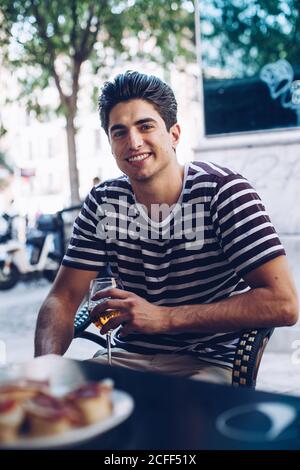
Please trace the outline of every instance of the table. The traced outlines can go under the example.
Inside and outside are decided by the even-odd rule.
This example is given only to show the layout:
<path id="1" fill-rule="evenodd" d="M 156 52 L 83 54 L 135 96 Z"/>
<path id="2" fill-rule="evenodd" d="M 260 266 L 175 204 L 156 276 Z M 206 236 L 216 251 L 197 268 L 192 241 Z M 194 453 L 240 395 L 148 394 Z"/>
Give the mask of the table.
<path id="1" fill-rule="evenodd" d="M 76 449 L 135 450 L 159 450 L 244 449 L 300 449 L 300 398 L 286 395 L 274 394 L 223 385 L 219 385 L 159 374 L 139 372 L 114 366 L 101 365 L 91 361 L 77 361 L 53 355 L 38 358 L 9 370 L 0 369 L 0 380 L 8 374 L 15 374 L 21 371 L 23 375 L 33 378 L 44 378 L 50 375 L 58 383 L 74 382 L 74 377 L 78 378 L 78 383 L 83 380 L 99 380 L 105 378 L 113 378 L 116 389 L 127 391 L 133 398 L 135 403 L 134 411 L 127 420 L 113 429 L 86 442 L 76 445 Z"/>

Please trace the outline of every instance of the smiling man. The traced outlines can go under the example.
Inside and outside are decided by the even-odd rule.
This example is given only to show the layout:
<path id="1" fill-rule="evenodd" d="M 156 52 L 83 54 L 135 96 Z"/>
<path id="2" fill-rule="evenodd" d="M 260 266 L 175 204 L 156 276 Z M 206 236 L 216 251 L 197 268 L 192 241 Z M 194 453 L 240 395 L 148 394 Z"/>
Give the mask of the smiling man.
<path id="1" fill-rule="evenodd" d="M 36 333 L 36 355 L 51 353 L 64 354 L 72 339 L 74 315 L 92 279 L 105 269 L 122 280 L 125 290 L 114 288 L 97 297 L 111 297 L 93 310 L 93 316 L 105 315 L 106 309 L 118 309 L 120 315 L 111 319 L 102 329 L 102 333 L 120 327 L 115 337 L 113 364 L 138 369 L 177 374 L 182 376 L 227 383 L 231 382 L 232 364 L 237 341 L 243 329 L 293 325 L 298 317 L 298 300 L 283 248 L 258 195 L 245 178 L 233 171 L 211 163 L 197 162 L 181 165 L 177 162 L 176 151 L 180 136 L 180 128 L 177 122 L 177 103 L 171 88 L 156 77 L 128 71 L 104 85 L 99 102 L 101 123 L 108 136 L 114 158 L 124 175 L 118 178 L 104 182 L 91 190 L 74 225 L 73 236 L 54 285 L 39 314 Z M 96 360 L 106 363 L 106 357 L 100 352 Z"/>

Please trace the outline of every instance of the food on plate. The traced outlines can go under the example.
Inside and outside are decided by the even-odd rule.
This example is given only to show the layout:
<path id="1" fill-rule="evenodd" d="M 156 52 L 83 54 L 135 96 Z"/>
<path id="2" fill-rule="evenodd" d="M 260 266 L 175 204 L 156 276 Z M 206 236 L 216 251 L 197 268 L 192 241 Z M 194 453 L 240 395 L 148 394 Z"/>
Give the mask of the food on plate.
<path id="1" fill-rule="evenodd" d="M 74 390 L 65 397 L 67 403 L 79 411 L 81 422 L 84 425 L 89 425 L 107 418 L 112 414 L 112 405 L 111 394 L 113 386 L 112 382 L 108 381 L 104 381 L 102 382 L 85 384 Z"/>
<path id="2" fill-rule="evenodd" d="M 109 417 L 113 412 L 111 393 L 113 388 L 113 382 L 109 380 L 84 384 L 72 390 L 64 396 L 58 397 L 51 393 L 48 382 L 43 382 L 20 380 L 0 385 L 0 443 L 12 442 L 20 438 L 42 437 L 52 435 L 61 434 L 72 429 L 96 423 Z"/>
<path id="3" fill-rule="evenodd" d="M 18 379 L 6 383 L 0 386 L 0 442 L 9 442 L 16 439 L 24 423 L 25 413 L 23 403 L 35 396 L 37 394 L 48 389 L 48 382 L 22 379 Z"/>
<path id="4" fill-rule="evenodd" d="M 15 400 L 20 402 L 29 399 L 33 397 L 37 394 L 41 392 L 47 392 L 49 388 L 49 381 L 40 381 L 34 380 L 20 379 L 18 380 L 11 381 L 1 386 L 0 387 L 0 399 L 8 399 Z"/>
<path id="5" fill-rule="evenodd" d="M 10 442 L 16 439 L 19 430 L 22 424 L 24 416 L 24 411 L 22 407 L 18 401 L 13 399 L 5 398 L 0 398 L 0 442 Z"/>
<path id="6" fill-rule="evenodd" d="M 72 421 L 69 409 L 64 403 L 63 401 L 50 395 L 41 393 L 25 402 L 24 407 L 26 415 L 26 422 L 28 429 L 28 434 L 32 436 L 42 436 L 62 433 L 72 428 Z"/>

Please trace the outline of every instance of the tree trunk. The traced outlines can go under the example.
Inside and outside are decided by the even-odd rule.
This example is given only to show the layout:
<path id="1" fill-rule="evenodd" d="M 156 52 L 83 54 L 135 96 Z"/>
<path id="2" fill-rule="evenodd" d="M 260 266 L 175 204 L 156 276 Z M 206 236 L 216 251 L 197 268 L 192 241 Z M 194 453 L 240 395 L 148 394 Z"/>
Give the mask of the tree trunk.
<path id="1" fill-rule="evenodd" d="M 77 166 L 76 150 L 75 135 L 76 133 L 74 123 L 74 116 L 71 112 L 70 115 L 66 117 L 66 129 L 67 133 L 68 153 L 69 178 L 71 197 L 71 204 L 75 205 L 80 203 L 79 188 L 79 178 Z"/>

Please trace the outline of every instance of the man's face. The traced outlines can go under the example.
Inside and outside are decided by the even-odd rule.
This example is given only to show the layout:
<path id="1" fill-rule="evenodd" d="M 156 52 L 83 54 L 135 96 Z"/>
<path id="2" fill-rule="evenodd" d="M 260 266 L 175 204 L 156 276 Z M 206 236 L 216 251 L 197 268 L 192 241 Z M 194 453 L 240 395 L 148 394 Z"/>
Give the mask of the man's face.
<path id="1" fill-rule="evenodd" d="M 178 123 L 171 127 L 168 132 L 164 121 L 151 103 L 141 99 L 135 99 L 130 101 L 118 103 L 111 111 L 109 117 L 109 136 L 112 152 L 121 171 L 127 175 L 131 179 L 137 181 L 144 181 L 152 178 L 172 163 L 176 159 L 175 150 L 179 140 L 180 130 Z"/>

